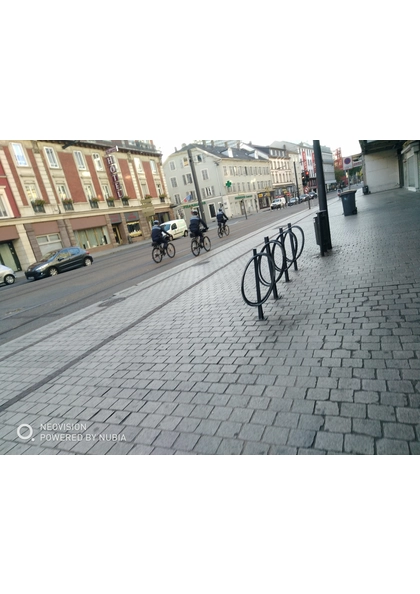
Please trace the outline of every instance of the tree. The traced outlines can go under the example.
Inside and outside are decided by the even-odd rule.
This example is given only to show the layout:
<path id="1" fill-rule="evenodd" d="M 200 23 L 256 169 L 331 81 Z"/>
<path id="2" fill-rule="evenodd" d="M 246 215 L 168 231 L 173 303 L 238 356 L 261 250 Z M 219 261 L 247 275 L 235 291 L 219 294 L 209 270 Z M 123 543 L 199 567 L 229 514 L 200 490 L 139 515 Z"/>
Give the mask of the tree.
<path id="1" fill-rule="evenodd" d="M 336 182 L 339 183 L 343 182 L 346 177 L 346 175 L 345 171 L 336 167 L 334 169 Z"/>

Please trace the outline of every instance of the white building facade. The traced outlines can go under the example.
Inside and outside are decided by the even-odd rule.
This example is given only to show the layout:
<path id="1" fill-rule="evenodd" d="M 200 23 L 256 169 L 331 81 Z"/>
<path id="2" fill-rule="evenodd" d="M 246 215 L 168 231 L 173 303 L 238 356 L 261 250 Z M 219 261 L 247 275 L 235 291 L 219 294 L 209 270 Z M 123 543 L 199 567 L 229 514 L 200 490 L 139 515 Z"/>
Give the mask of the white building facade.
<path id="1" fill-rule="evenodd" d="M 215 220 L 218 209 L 222 207 L 226 214 L 230 218 L 257 212 L 262 208 L 271 204 L 269 199 L 261 204 L 258 198 L 259 193 L 272 191 L 272 185 L 270 171 L 270 162 L 259 153 L 250 153 L 244 150 L 228 146 L 212 146 L 208 144 L 195 144 L 185 145 L 179 150 L 169 156 L 164 162 L 163 167 L 167 187 L 174 210 L 178 218 L 184 218 L 189 221 L 191 214 L 191 210 L 200 207 L 188 153 L 190 149 L 192 157 L 205 218 L 207 222 Z"/>

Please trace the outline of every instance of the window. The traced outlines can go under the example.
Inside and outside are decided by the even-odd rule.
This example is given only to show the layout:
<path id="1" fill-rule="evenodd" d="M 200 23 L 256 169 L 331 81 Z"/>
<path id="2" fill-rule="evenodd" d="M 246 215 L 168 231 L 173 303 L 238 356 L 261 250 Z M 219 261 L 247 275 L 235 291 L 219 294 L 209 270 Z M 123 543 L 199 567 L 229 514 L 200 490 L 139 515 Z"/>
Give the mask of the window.
<path id="1" fill-rule="evenodd" d="M 111 196 L 110 190 L 108 185 L 102 185 L 103 195 L 104 199 L 109 199 Z"/>
<path id="2" fill-rule="evenodd" d="M 205 196 L 209 197 L 213 195 L 213 189 L 215 188 L 211 187 L 206 187 L 205 190 Z"/>
<path id="3" fill-rule="evenodd" d="M 174 176 L 172 179 L 171 177 L 171 185 L 173 188 L 177 188 L 177 180 Z"/>
<path id="4" fill-rule="evenodd" d="M 59 234 L 51 234 L 42 236 L 38 236 L 36 238 L 42 254 L 46 254 L 51 251 L 58 250 L 62 248 L 61 238 Z"/>
<path id="5" fill-rule="evenodd" d="M 0 218 L 7 217 L 9 216 L 7 211 L 6 208 L 6 200 L 5 196 L 1 193 L 0 194 Z"/>
<path id="6" fill-rule="evenodd" d="M 208 180 L 209 178 L 208 171 L 209 170 L 206 169 L 202 170 L 202 179 L 204 180 Z"/>
<path id="7" fill-rule="evenodd" d="M 175 162 L 173 161 L 172 160 L 169 164 L 171 171 L 174 171 L 176 168 Z"/>
<path id="8" fill-rule="evenodd" d="M 38 192 L 36 187 L 35 184 L 31 183 L 27 183 L 26 182 L 25 187 L 26 194 L 29 200 L 32 201 L 38 199 Z"/>
<path id="9" fill-rule="evenodd" d="M 155 161 L 151 160 L 150 163 L 151 169 L 153 174 L 156 174 L 157 173 L 157 169 Z"/>
<path id="10" fill-rule="evenodd" d="M 174 197 L 175 203 L 177 204 L 181 204 L 181 199 L 179 194 L 175 194 Z"/>
<path id="11" fill-rule="evenodd" d="M 189 161 L 188 157 L 183 157 L 183 161 L 182 162 L 184 167 L 190 166 L 189 165 Z"/>
<path id="12" fill-rule="evenodd" d="M 185 185 L 194 183 L 193 182 L 192 175 L 190 174 L 185 174 L 187 175 L 183 175 L 184 186 Z"/>
<path id="13" fill-rule="evenodd" d="M 66 187 L 65 184 L 57 184 L 57 189 L 60 200 L 65 200 L 69 198 L 68 192 Z"/>
<path id="14" fill-rule="evenodd" d="M 84 187 L 87 198 L 90 200 L 95 197 L 92 186 L 91 184 L 86 184 Z"/>
<path id="15" fill-rule="evenodd" d="M 135 168 L 136 168 L 137 173 L 141 174 L 143 173 L 143 169 L 141 161 L 139 157 L 134 157 Z"/>
<path id="16" fill-rule="evenodd" d="M 86 169 L 86 165 L 82 154 L 80 151 L 74 151 L 75 160 L 79 170 L 84 170 Z"/>
<path id="17" fill-rule="evenodd" d="M 22 145 L 17 143 L 12 143 L 12 147 L 15 155 L 16 161 L 18 166 L 28 166 L 28 165 L 24 151 Z"/>
<path id="18" fill-rule="evenodd" d="M 49 147 L 44 147 L 44 150 L 50 167 L 53 168 L 59 168 L 59 166 L 55 153 L 54 149 Z"/>
<path id="19" fill-rule="evenodd" d="M 93 153 L 92 156 L 95 166 L 96 171 L 103 171 L 104 169 L 103 163 L 101 158 L 99 154 L 97 153 Z"/>

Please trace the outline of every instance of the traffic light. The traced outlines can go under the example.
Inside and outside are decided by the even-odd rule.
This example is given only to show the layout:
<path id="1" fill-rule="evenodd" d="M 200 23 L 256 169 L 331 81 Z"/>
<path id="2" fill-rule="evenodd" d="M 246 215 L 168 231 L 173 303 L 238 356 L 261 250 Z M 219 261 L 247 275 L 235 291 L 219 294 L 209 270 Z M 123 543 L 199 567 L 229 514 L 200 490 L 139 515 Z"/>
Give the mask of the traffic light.
<path id="1" fill-rule="evenodd" d="M 305 175 L 306 181 L 309 181 L 310 177 L 309 172 L 308 170 L 305 170 Z"/>
<path id="2" fill-rule="evenodd" d="M 307 184 L 306 176 L 305 173 L 302 172 L 302 182 L 303 186 L 306 186 Z"/>

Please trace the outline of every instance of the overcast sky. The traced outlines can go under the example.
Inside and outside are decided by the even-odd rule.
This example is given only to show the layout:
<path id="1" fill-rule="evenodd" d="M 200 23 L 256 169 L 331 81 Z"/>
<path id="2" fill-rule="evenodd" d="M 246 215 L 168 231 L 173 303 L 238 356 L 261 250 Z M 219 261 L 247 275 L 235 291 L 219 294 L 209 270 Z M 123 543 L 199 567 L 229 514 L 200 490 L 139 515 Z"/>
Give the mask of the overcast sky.
<path id="1" fill-rule="evenodd" d="M 330 147 L 332 151 L 341 148 L 343 157 L 355 154 L 360 153 L 360 146 L 358 140 L 350 140 L 345 137 L 340 138 L 335 136 L 320 138 L 321 145 Z M 175 147 L 179 150 L 183 143 L 188 144 L 197 138 L 197 136 L 191 138 L 178 135 L 168 135 L 164 137 L 156 137 L 151 139 L 162 152 L 164 161 L 173 152 Z M 304 142 L 313 143 L 313 140 L 307 140 L 304 138 L 299 138 L 287 136 L 276 137 L 270 136 L 266 133 L 265 135 L 257 136 L 242 135 L 240 139 L 246 142 L 252 140 L 255 144 L 268 145 L 275 141 Z M 217 136 L 218 139 L 227 137 Z M 210 136 L 205 138 L 211 140 Z"/>

